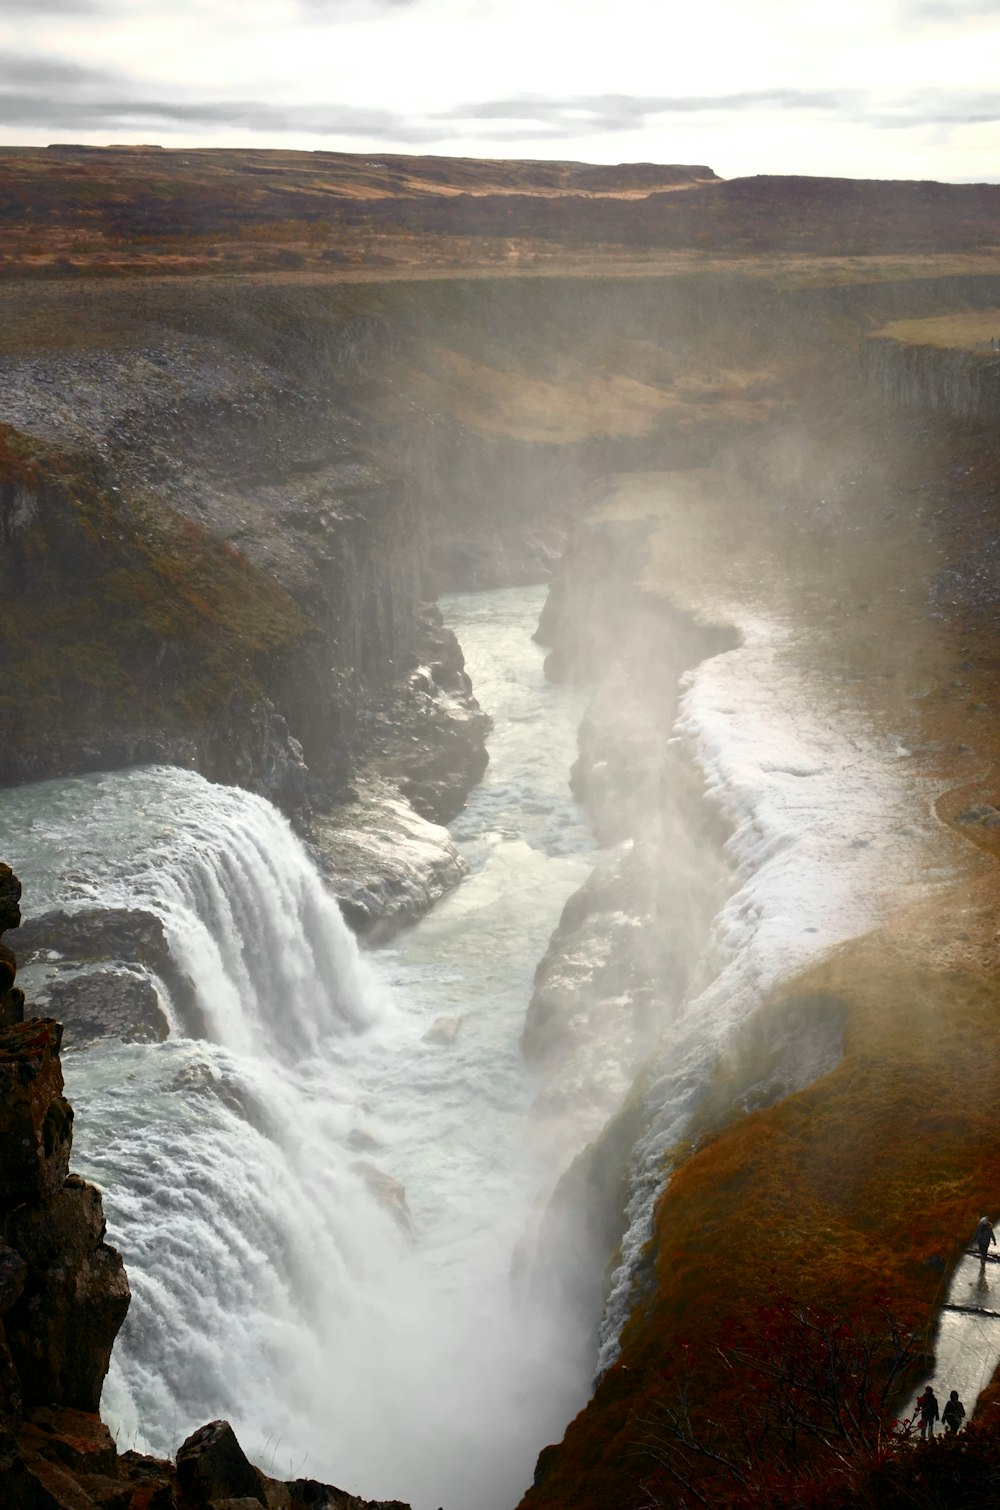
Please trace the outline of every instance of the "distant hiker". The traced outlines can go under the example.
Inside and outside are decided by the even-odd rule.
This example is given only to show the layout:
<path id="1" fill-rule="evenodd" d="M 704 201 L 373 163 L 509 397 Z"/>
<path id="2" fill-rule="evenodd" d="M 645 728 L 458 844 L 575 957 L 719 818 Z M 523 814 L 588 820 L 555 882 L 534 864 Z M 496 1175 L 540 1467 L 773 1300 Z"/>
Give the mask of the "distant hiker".
<path id="1" fill-rule="evenodd" d="M 939 1408 L 937 1399 L 932 1387 L 927 1385 L 923 1394 L 918 1398 L 917 1403 L 920 1419 L 919 1429 L 921 1438 L 933 1436 L 934 1428 L 934 1423 L 939 1417 Z"/>
<path id="2" fill-rule="evenodd" d="M 989 1247 L 996 1244 L 995 1234 L 987 1216 L 983 1215 L 980 1220 L 976 1230 L 975 1239 L 979 1252 L 982 1264 L 985 1265 Z"/>
<path id="3" fill-rule="evenodd" d="M 941 1419 L 946 1427 L 952 1434 L 957 1433 L 965 1416 L 965 1410 L 956 1390 L 952 1390 L 943 1410 Z"/>

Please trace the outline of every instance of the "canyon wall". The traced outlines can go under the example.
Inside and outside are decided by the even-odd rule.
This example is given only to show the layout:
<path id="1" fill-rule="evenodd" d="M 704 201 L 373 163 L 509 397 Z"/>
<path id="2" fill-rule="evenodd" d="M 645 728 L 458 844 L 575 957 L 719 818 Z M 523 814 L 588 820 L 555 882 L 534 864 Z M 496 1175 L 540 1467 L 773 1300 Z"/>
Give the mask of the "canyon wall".
<path id="1" fill-rule="evenodd" d="M 160 758 L 263 791 L 291 812 L 341 801 L 360 758 L 390 738 L 386 729 L 421 714 L 407 680 L 421 663 L 445 664 L 425 604 L 441 589 L 540 579 L 552 569 L 568 524 L 583 511 L 601 478 L 624 470 L 703 465 L 782 411 L 794 383 L 815 384 L 820 367 L 842 362 L 873 321 L 997 298 L 997 280 L 983 276 L 782 289 L 749 278 L 687 275 L 669 279 L 488 280 L 340 287 L 176 282 L 25 285 L 0 366 L 2 584 L 8 601 L 37 603 L 30 627 L 14 615 L 3 645 L 5 742 L 0 779 L 10 781 Z M 986 404 L 991 366 L 973 362 L 961 380 L 964 404 Z M 410 755 L 414 787 L 450 762 L 430 730 L 424 767 Z M 71 346 L 51 334 L 69 298 L 79 327 Z M 481 765 L 456 749 L 455 798 Z M 453 651 L 446 694 L 465 696 Z M 877 341 L 864 349 L 870 370 L 887 361 Z"/>
<path id="2" fill-rule="evenodd" d="M 570 902 L 537 976 L 523 1041 L 553 1109 L 592 1056 L 614 1059 L 613 1097 L 594 1106 L 594 1142 L 556 1193 L 529 1282 L 554 1289 L 556 1301 L 596 1315 L 607 1291 L 607 1266 L 624 1232 L 628 1166 L 643 1110 L 631 1087 L 689 980 L 698 946 L 729 885 L 724 826 L 685 750 L 669 743 L 683 671 L 737 642 L 724 619 L 699 618 L 639 581 L 650 561 L 650 529 L 640 521 L 575 525 L 613 472 L 713 467 L 733 503 L 716 533 L 734 552 L 751 533 L 775 545 L 769 568 L 779 580 L 806 521 L 812 574 L 836 584 L 851 550 L 888 547 L 881 523 L 902 495 L 936 555 L 923 607 L 930 622 L 943 597 L 972 580 L 946 531 L 970 528 L 995 478 L 987 433 L 948 426 L 953 411 L 979 424 L 993 416 L 988 363 L 943 360 L 947 382 L 868 333 L 884 320 L 998 301 L 1000 284 L 992 275 L 801 288 L 709 275 L 673 279 L 444 282 L 359 288 L 153 286 L 94 289 L 95 326 L 83 348 L 33 350 L 32 318 L 52 320 L 60 295 L 45 287 L 27 292 L 17 348 L 0 361 L 2 587 L 15 608 L 2 662 L 6 781 L 149 760 L 173 760 L 272 796 L 331 854 L 342 847 L 352 804 L 384 810 L 402 795 L 425 820 L 448 818 L 482 770 L 485 729 L 456 647 L 429 604 L 439 590 L 558 576 L 540 634 L 551 647 L 550 672 L 596 683 L 573 780 L 606 849 L 592 881 Z M 599 1439 L 614 1503 L 635 1441 L 615 1434 L 645 1408 L 617 1370 L 568 1447 L 545 1458 L 532 1504 L 575 1504 Z M 665 843 L 697 850 L 697 886 L 671 889 L 660 865 Z M 368 926 L 383 903 L 357 858 L 357 925 Z M 885 588 L 844 574 L 846 602 L 884 605 Z M 984 605 L 967 593 L 954 618 L 971 637 Z M 600 940 L 604 967 L 583 979 L 572 961 Z M 723 1095 L 706 1120 L 706 1138 L 726 1125 L 737 1101 Z M 955 479 L 972 454 L 985 470 L 976 496 Z M 673 1296 L 656 1311 L 649 1329 L 666 1335 Z M 660 1239 L 644 1274 L 669 1261 L 669 1241 Z M 929 488 L 948 519 L 918 513 Z M 746 1066 L 748 1084 L 771 1052 L 766 1042 Z M 808 571 L 788 612 L 810 604 Z M 447 858 L 442 888 L 462 872 Z"/>
<path id="3" fill-rule="evenodd" d="M 1000 347 L 992 351 L 984 340 L 982 350 L 972 351 L 917 344 L 885 336 L 869 338 L 862 347 L 862 366 L 866 378 L 892 401 L 915 411 L 939 411 L 961 418 L 995 422 L 1000 412 Z"/>

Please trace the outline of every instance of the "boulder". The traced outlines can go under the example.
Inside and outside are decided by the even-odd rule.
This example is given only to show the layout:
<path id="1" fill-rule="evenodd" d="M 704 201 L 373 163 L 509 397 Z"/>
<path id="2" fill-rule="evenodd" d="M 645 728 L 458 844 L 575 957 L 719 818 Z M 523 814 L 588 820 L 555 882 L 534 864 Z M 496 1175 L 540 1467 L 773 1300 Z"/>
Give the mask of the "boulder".
<path id="1" fill-rule="evenodd" d="M 119 1473 L 133 1488 L 134 1495 L 133 1510 L 177 1510 L 176 1475 L 173 1464 L 128 1449 L 120 1455 L 118 1461 Z"/>
<path id="2" fill-rule="evenodd" d="M 86 908 L 76 911 L 53 910 L 23 924 L 17 945 L 22 968 L 43 952 L 59 956 L 59 960 L 105 967 L 107 971 L 120 971 L 122 966 L 135 966 L 160 978 L 192 1033 L 201 1033 L 203 1026 L 194 985 L 173 960 L 162 920 L 156 914 L 142 909 L 112 908 Z M 60 987 L 80 978 L 73 974 L 60 981 L 56 964 L 56 982 Z M 144 1007 L 135 1020 L 140 1024 L 151 1020 Z M 53 1013 L 55 1009 L 55 984 L 48 989 Z"/>
<path id="3" fill-rule="evenodd" d="M 404 1185 L 386 1172 L 365 1160 L 354 1161 L 353 1167 L 361 1176 L 369 1192 L 380 1206 L 390 1214 L 402 1231 L 408 1236 L 412 1236 L 412 1221 L 408 1206 Z"/>
<path id="4" fill-rule="evenodd" d="M 439 1016 L 432 1025 L 423 1035 L 423 1042 L 447 1046 L 454 1043 L 461 1029 L 464 1019 L 460 1014 L 456 1016 Z"/>
<path id="5" fill-rule="evenodd" d="M 89 1047 L 104 1038 L 129 1042 L 162 1042 L 169 1034 L 169 1022 L 161 1006 L 158 991 L 148 975 L 130 970 L 102 969 L 52 983 L 46 1004 L 49 1011 L 64 1024 L 67 1050 Z"/>
<path id="6" fill-rule="evenodd" d="M 196 1505 L 206 1505 L 228 1500 L 248 1500 L 254 1505 L 267 1506 L 262 1477 L 246 1457 L 230 1424 L 221 1420 L 208 1423 L 189 1436 L 177 1451 L 176 1468 L 178 1484 Z"/>
<path id="7" fill-rule="evenodd" d="M 78 1478 L 79 1485 L 100 1510 L 129 1510 L 133 1503 L 134 1491 L 133 1486 L 127 1482 L 99 1475 L 82 1474 Z"/>
<path id="8" fill-rule="evenodd" d="M 17 1436 L 20 1427 L 23 1404 L 20 1381 L 13 1358 L 6 1344 L 3 1326 L 0 1322 L 0 1438 L 5 1431 Z M 0 1483 L 2 1483 L 3 1475 L 2 1467 L 0 1467 Z"/>
<path id="9" fill-rule="evenodd" d="M 4 994 L 13 986 L 17 971 L 15 954 L 5 945 L 0 942 L 0 994 Z"/>
<path id="10" fill-rule="evenodd" d="M 17 1025 L 24 1021 L 24 993 L 20 988 L 14 987 L 0 994 L 0 1028 Z"/>
<path id="11" fill-rule="evenodd" d="M 18 1460 L 4 1488 L 8 1497 L 3 1502 L 6 1510 L 95 1510 L 95 1502 L 70 1473 L 59 1465 L 33 1453 L 28 1453 Z"/>
<path id="12" fill-rule="evenodd" d="M 400 1502 L 374 1502 L 364 1501 L 336 1487 L 305 1479 L 298 1479 L 288 1483 L 290 1510 L 410 1510 L 410 1507 Z"/>

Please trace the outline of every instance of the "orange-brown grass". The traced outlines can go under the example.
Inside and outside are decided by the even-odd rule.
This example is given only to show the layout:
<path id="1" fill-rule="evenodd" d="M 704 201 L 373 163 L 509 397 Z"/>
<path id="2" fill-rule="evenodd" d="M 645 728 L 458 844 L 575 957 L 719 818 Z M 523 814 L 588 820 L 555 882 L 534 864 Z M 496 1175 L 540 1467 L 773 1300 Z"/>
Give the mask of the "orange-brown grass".
<path id="1" fill-rule="evenodd" d="M 0 486 L 21 487 L 35 487 L 40 475 L 31 444 L 9 426 L 0 425 Z"/>
<path id="2" fill-rule="evenodd" d="M 829 453 L 849 455 L 865 481 L 829 491 L 838 473 L 808 432 L 775 436 L 761 475 L 778 498 L 835 497 L 839 512 L 829 533 L 824 511 L 772 513 L 768 498 L 740 486 L 736 471 L 623 481 L 601 518 L 647 516 L 651 531 L 643 584 L 696 612 L 736 603 L 798 627 L 786 650 L 844 717 L 863 718 L 874 735 L 891 733 L 913 748 L 914 803 L 933 806 L 942 824 L 927 853 L 953 881 L 783 984 L 757 1015 L 762 1044 L 769 1014 L 787 1015 L 799 1000 L 828 1001 L 844 1022 L 844 1058 L 825 1078 L 769 1108 L 744 1116 L 732 1068 L 721 1065 L 690 1143 L 674 1151 L 675 1168 L 656 1209 L 647 1273 L 640 1275 L 621 1357 L 558 1447 L 544 1453 L 524 1510 L 628 1510 L 648 1503 L 640 1484 L 656 1472 L 650 1446 L 679 1339 L 689 1342 L 694 1410 L 735 1427 L 744 1379 L 730 1371 L 718 1346 L 728 1317 L 746 1318 L 773 1290 L 858 1318 L 883 1293 L 900 1315 L 913 1317 L 929 1355 L 950 1269 L 983 1211 L 1000 1216 L 1000 836 L 994 826 L 960 817 L 974 804 L 1000 805 L 1000 728 L 994 715 L 1000 666 L 994 595 L 956 576 L 944 617 L 930 589 L 952 562 L 989 560 L 1000 460 L 988 432 L 964 426 L 936 434 L 925 452 L 909 438 L 894 455 L 893 419 L 871 405 L 871 434 L 823 426 Z"/>
<path id="3" fill-rule="evenodd" d="M 817 1303 L 851 1317 L 863 1316 L 884 1292 L 899 1315 L 914 1317 L 932 1346 L 933 1318 L 949 1270 L 983 1210 L 995 1210 L 1000 1186 L 1000 1150 L 995 1109 L 1000 1099 L 1000 978 L 975 967 L 940 968 L 920 948 L 925 917 L 912 935 L 903 922 L 845 947 L 789 984 L 767 1011 L 792 994 L 828 993 L 847 1004 L 846 1054 L 839 1068 L 806 1090 L 712 1134 L 674 1175 L 656 1209 L 650 1296 L 639 1303 L 624 1336 L 621 1360 L 599 1386 L 593 1405 L 573 1422 L 549 1472 L 523 1502 L 526 1507 L 572 1506 L 577 1510 L 638 1505 L 646 1449 L 663 1391 L 661 1371 L 673 1368 L 679 1339 L 690 1345 L 695 1419 L 708 1410 L 715 1422 L 736 1421 L 745 1380 L 731 1372 L 718 1348 L 725 1321 L 751 1313 L 772 1291 Z M 936 924 L 957 934 L 970 899 L 964 888 L 936 904 Z M 991 877 L 990 901 L 1000 903 L 1000 886 Z"/>
<path id="4" fill-rule="evenodd" d="M 990 354 L 990 340 L 1000 338 L 1000 310 L 995 308 L 958 311 L 936 317 L 895 321 L 882 328 L 877 334 L 908 344 L 948 349 L 957 349 Z"/>
<path id="5" fill-rule="evenodd" d="M 448 413 L 473 431 L 484 435 L 507 436 L 531 443 L 572 443 L 596 436 L 641 437 L 669 418 L 683 429 L 707 418 L 727 418 L 745 422 L 762 421 L 777 402 L 770 393 L 760 397 L 761 388 L 771 388 L 771 374 L 733 368 L 707 373 L 700 368 L 646 382 L 627 371 L 596 371 L 587 363 L 573 364 L 561 376 L 546 379 L 513 364 L 486 365 L 451 350 L 425 350 L 423 367 L 409 367 L 402 373 L 406 388 L 423 407 Z M 629 364 L 629 351 L 616 354 L 623 363 Z"/>

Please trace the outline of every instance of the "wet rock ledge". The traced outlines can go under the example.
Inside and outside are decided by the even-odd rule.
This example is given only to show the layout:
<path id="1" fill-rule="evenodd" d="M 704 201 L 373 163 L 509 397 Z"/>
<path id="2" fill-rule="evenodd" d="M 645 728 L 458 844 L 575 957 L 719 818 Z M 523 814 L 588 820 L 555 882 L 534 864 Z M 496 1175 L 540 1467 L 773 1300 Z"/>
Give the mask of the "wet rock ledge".
<path id="1" fill-rule="evenodd" d="M 229 1423 L 217 1420 L 201 1427 L 179 1447 L 175 1464 L 130 1451 L 120 1453 L 98 1410 L 114 1342 L 131 1302 L 122 1256 L 106 1242 L 101 1192 L 70 1171 L 74 1111 L 64 1097 L 60 1055 L 63 1026 L 52 1018 L 27 1017 L 23 993 L 16 985 L 17 959 L 1 936 L 20 925 L 20 883 L 9 867 L 0 863 L 0 1508 L 7 1510 L 200 1510 L 206 1507 L 275 1510 L 409 1510 L 397 1502 L 368 1502 L 313 1480 L 272 1481 L 247 1460 Z"/>

